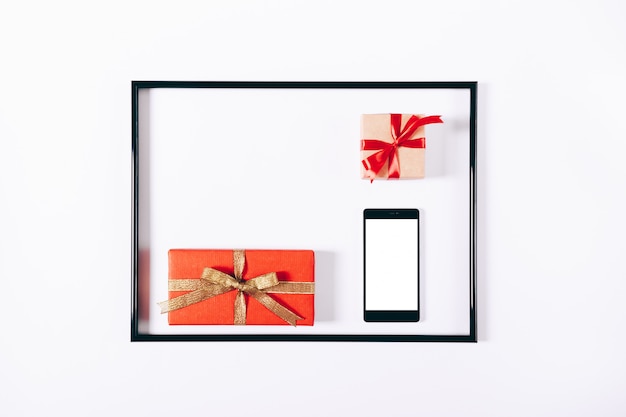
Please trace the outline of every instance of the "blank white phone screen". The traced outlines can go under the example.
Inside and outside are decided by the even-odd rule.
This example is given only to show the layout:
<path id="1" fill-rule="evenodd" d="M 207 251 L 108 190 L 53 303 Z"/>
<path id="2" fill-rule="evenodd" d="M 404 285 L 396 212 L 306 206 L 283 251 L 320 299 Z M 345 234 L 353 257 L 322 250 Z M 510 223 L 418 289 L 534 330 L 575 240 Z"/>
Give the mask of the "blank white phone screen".
<path id="1" fill-rule="evenodd" d="M 366 219 L 365 244 L 365 310 L 418 310 L 418 219 Z"/>

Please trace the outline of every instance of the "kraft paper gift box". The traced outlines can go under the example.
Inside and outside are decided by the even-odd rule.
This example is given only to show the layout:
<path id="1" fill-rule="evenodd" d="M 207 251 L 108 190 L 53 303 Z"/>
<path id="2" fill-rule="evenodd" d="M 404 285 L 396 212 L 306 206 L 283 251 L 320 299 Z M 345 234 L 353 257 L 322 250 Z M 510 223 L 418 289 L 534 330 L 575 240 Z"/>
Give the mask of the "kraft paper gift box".
<path id="1" fill-rule="evenodd" d="M 444 123 L 439 116 L 431 116 L 404 114 L 364 114 L 361 118 L 361 177 L 372 181 L 376 178 L 382 179 L 415 178 L 423 178 L 425 174 L 425 151 L 426 143 L 424 125 L 434 123 Z"/>
<path id="2" fill-rule="evenodd" d="M 314 324 L 314 252 L 310 250 L 226 250 L 173 249 L 169 251 L 169 300 L 159 303 L 163 313 L 168 312 L 169 325 L 231 325 L 235 324 L 258 325 L 301 325 L 310 326 Z"/>

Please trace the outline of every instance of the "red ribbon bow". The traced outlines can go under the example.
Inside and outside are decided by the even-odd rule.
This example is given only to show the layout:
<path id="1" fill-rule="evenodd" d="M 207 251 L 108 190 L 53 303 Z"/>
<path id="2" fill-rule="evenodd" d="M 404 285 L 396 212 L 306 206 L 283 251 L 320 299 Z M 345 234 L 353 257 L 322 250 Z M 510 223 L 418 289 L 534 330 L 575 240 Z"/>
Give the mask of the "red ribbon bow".
<path id="1" fill-rule="evenodd" d="M 379 150 L 361 161 L 366 171 L 366 175 L 372 182 L 387 161 L 388 165 L 388 179 L 396 179 L 400 177 L 400 171 L 399 160 L 397 151 L 399 147 L 418 148 L 425 148 L 425 137 L 412 138 L 418 128 L 427 124 L 438 123 L 444 123 L 439 116 L 430 116 L 422 117 L 415 115 L 411 116 L 403 128 L 401 126 L 402 114 L 390 114 L 392 143 L 382 141 L 375 139 L 363 139 L 361 142 L 361 150 Z"/>

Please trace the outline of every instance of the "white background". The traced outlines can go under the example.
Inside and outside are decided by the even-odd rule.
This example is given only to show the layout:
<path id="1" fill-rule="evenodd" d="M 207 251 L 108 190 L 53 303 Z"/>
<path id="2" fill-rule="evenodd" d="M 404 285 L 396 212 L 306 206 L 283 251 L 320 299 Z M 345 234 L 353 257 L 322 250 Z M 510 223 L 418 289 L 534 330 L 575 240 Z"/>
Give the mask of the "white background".
<path id="1" fill-rule="evenodd" d="M 469 335 L 469 239 L 469 199 L 470 89 L 141 89 L 139 117 L 140 276 L 149 275 L 149 291 L 142 285 L 140 304 L 149 309 L 147 331 L 154 334 L 172 333 L 403 334 Z M 310 249 L 316 252 L 315 327 L 217 326 L 169 326 L 156 303 L 167 299 L 168 250 L 174 248 Z M 366 323 L 363 319 L 363 208 L 412 207 L 422 210 L 421 319 L 419 323 Z M 360 115 L 386 111 L 443 115 L 444 123 L 426 126 L 426 180 L 370 181 L 360 178 Z M 394 281 L 394 293 L 403 292 L 402 285 Z"/>
<path id="2" fill-rule="evenodd" d="M 277 2 L 3 2 L 0 8 L 0 227 L 0 414 L 14 416 L 65 415 L 260 415 L 528 416 L 623 416 L 626 412 L 626 359 L 624 355 L 626 311 L 625 220 L 626 159 L 626 51 L 625 7 L 622 1 L 543 1 Z M 479 344 L 289 343 L 129 343 L 130 264 L 130 83 L 131 79 L 220 80 L 479 80 L 478 202 L 479 206 Z"/>

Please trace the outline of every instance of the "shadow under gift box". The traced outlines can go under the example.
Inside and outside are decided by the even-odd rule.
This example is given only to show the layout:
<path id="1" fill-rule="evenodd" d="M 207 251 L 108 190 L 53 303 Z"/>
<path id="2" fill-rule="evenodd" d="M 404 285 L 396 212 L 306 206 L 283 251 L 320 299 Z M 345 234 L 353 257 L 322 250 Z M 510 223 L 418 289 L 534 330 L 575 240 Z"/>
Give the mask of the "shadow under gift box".
<path id="1" fill-rule="evenodd" d="M 314 252 L 310 250 L 245 250 L 245 262 L 242 275 L 244 281 L 275 271 L 280 282 L 314 282 Z M 205 268 L 209 267 L 234 277 L 233 250 L 173 249 L 169 251 L 169 279 L 200 279 Z M 169 325 L 233 325 L 235 300 L 238 290 L 233 290 L 168 313 Z M 313 326 L 314 322 L 314 294 L 292 294 L 272 293 L 269 287 L 266 292 L 272 299 L 302 318 L 302 320 L 297 320 L 297 325 Z M 289 325 L 285 321 L 271 311 L 251 296 L 245 295 L 246 307 L 246 325 Z M 169 300 L 189 292 L 189 291 L 169 291 Z"/>

